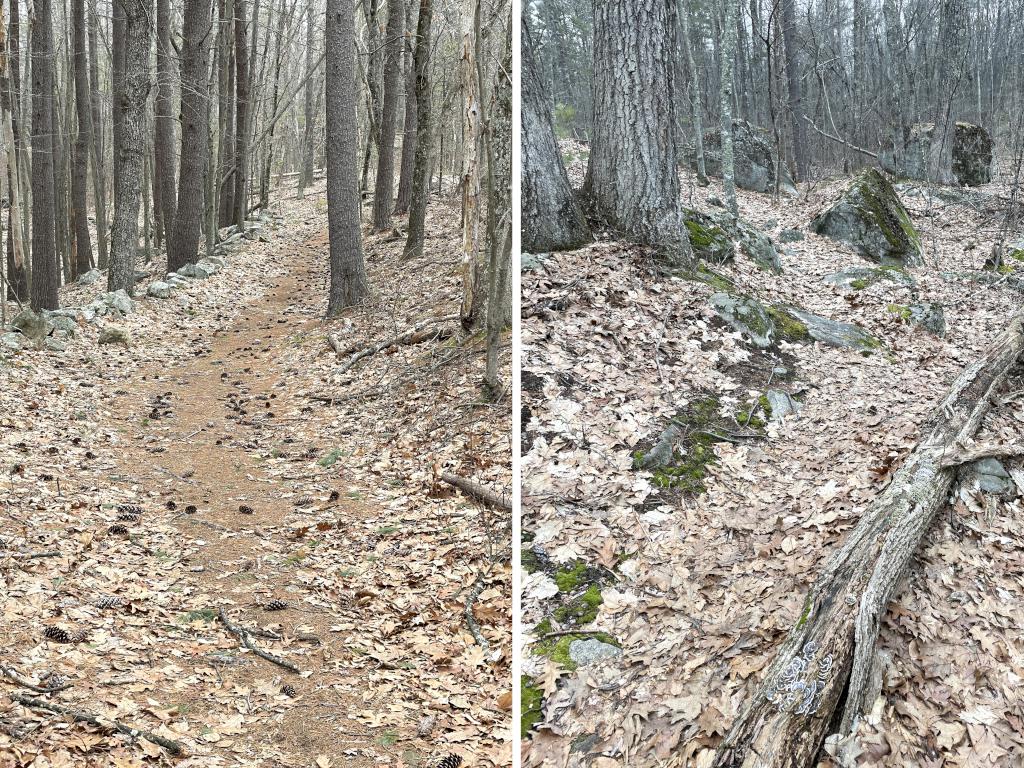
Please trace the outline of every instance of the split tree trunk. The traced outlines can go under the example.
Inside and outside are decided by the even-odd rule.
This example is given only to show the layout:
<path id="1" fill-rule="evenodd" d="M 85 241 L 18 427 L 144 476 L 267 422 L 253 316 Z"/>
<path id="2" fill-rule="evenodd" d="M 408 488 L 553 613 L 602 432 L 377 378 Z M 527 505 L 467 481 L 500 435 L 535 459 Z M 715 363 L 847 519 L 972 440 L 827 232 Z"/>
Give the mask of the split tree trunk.
<path id="1" fill-rule="evenodd" d="M 124 10 L 125 25 L 124 40 L 124 79 L 122 100 L 118 106 L 121 120 L 121 134 L 119 170 L 115 185 L 115 207 L 111 238 L 111 256 L 108 277 L 108 291 L 123 289 L 130 294 L 134 291 L 134 274 L 138 244 L 138 219 L 146 149 L 146 101 L 150 86 L 148 69 L 150 45 L 149 9 L 145 0 L 120 0 L 119 4 Z"/>
<path id="2" fill-rule="evenodd" d="M 550 112 L 550 104 L 538 66 L 527 16 L 524 12 L 521 23 L 522 37 L 521 161 L 522 187 L 521 219 L 522 249 L 533 253 L 575 249 L 592 240 L 591 232 L 568 180 L 555 137 Z"/>
<path id="3" fill-rule="evenodd" d="M 750 702 L 731 727 L 712 762 L 716 768 L 802 768 L 812 766 L 841 703 L 840 731 L 848 734 L 855 726 L 858 715 L 874 703 L 865 700 L 881 618 L 937 512 L 945 505 L 957 470 L 943 465 L 946 455 L 959 453 L 980 426 L 1005 378 L 1024 352 L 1024 312 L 1018 313 L 982 358 L 967 367 L 951 387 L 923 431 L 925 435 L 874 502 L 867 509 L 838 552 L 829 561 L 808 595 L 802 612 Z"/>
<path id="4" fill-rule="evenodd" d="M 109 256 L 108 243 L 107 198 L 106 190 L 104 128 L 98 64 L 98 26 L 101 22 L 96 9 L 96 0 L 89 0 L 88 38 L 89 56 L 90 107 L 92 128 L 90 135 L 90 149 L 93 167 L 93 186 L 96 224 L 97 254 L 97 267 L 102 270 L 107 269 Z"/>
<path id="5" fill-rule="evenodd" d="M 657 247 L 660 257 L 671 264 L 689 264 L 691 253 L 682 212 L 678 179 L 672 58 L 675 50 L 675 21 L 670 5 L 662 0 L 611 0 L 594 5 L 594 132 L 585 189 L 591 199 L 596 213 L 622 234 L 638 242 Z"/>
<path id="6" fill-rule="evenodd" d="M 431 41 L 432 0 L 420 0 L 417 27 L 415 61 L 415 96 L 417 103 L 417 133 L 407 239 L 404 251 L 404 259 L 414 259 L 423 254 L 425 217 L 430 190 L 430 135 L 432 102 L 430 88 L 430 69 L 429 65 Z"/>
<path id="7" fill-rule="evenodd" d="M 181 146 L 177 205 L 173 228 L 167 235 L 168 271 L 174 271 L 197 260 L 204 210 L 204 176 L 209 163 L 209 80 L 208 76 L 211 30 L 211 0 L 185 0 L 181 62 Z"/>
<path id="8" fill-rule="evenodd" d="M 394 186 L 394 145 L 400 76 L 401 43 L 404 21 L 404 10 L 402 0 L 388 0 L 388 18 L 384 41 L 382 45 L 384 53 L 383 100 L 381 115 L 380 140 L 373 203 L 373 228 L 378 231 L 386 230 L 390 225 Z"/>

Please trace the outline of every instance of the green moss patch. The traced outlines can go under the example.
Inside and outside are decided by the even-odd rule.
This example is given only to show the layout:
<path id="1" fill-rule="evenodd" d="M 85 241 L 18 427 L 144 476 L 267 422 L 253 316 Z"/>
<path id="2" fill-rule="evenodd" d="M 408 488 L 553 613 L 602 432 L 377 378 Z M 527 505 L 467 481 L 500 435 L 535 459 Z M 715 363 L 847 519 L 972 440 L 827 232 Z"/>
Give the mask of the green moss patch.
<path id="1" fill-rule="evenodd" d="M 811 338 L 807 324 L 791 314 L 781 305 L 773 305 L 766 308 L 774 324 L 778 338 L 791 342 L 809 342 Z"/>
<path id="2" fill-rule="evenodd" d="M 718 291 L 727 293 L 731 293 L 736 290 L 736 286 L 733 281 L 703 264 L 698 264 L 695 269 L 677 274 L 684 279 L 706 284 Z"/>
<path id="3" fill-rule="evenodd" d="M 526 675 L 521 675 L 520 683 L 521 695 L 521 732 L 522 736 L 528 736 L 532 730 L 543 717 L 543 693 L 541 689 L 533 685 L 530 677 Z"/>
<path id="4" fill-rule="evenodd" d="M 612 636 L 603 632 L 589 632 L 587 633 L 575 633 L 548 638 L 540 641 L 533 646 L 534 653 L 550 659 L 561 667 L 570 671 L 576 670 L 577 666 L 570 656 L 569 648 L 573 641 L 592 639 L 621 648 L 621 643 Z M 547 634 L 538 631 L 541 625 L 534 631 L 539 635 Z"/>
<path id="5" fill-rule="evenodd" d="M 889 313 L 900 318 L 903 322 L 909 322 L 912 314 L 909 306 L 891 303 L 886 306 Z"/>

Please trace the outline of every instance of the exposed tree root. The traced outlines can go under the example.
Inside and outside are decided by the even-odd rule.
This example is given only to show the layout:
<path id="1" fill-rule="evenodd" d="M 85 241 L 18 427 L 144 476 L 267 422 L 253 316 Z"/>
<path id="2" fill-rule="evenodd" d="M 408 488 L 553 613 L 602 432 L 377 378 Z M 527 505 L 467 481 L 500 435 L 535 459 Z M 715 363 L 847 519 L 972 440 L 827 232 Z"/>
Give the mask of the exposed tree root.
<path id="1" fill-rule="evenodd" d="M 1018 313 L 983 357 L 963 370 L 922 430 L 923 438 L 866 511 L 839 551 L 832 556 L 808 594 L 801 613 L 760 684 L 722 742 L 711 765 L 721 768 L 805 768 L 813 765 L 834 717 L 842 706 L 839 729 L 843 734 L 853 731 L 860 713 L 874 702 L 865 701 L 881 618 L 937 512 L 946 504 L 956 471 L 943 463 L 948 455 L 959 455 L 982 423 L 1007 375 L 1024 351 L 1023 313 Z"/>
<path id="2" fill-rule="evenodd" d="M 130 726 L 117 721 L 105 719 L 93 714 L 64 707 L 37 699 L 19 695 L 15 695 L 10 698 L 15 702 L 30 708 L 44 710 L 69 717 L 77 722 L 84 722 L 99 728 L 112 728 L 119 732 L 135 738 L 141 738 L 161 746 L 173 755 L 181 755 L 184 751 L 183 746 L 179 743 L 154 734 L 148 731 Z"/>

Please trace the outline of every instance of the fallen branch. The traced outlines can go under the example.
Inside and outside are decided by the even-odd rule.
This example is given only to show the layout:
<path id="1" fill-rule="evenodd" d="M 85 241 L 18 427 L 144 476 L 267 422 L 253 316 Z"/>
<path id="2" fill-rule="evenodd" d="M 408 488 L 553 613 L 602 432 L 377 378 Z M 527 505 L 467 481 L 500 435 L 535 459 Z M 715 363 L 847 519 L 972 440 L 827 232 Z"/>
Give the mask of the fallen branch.
<path id="1" fill-rule="evenodd" d="M 511 499 L 508 494 L 502 493 L 500 494 L 480 484 L 449 473 L 442 473 L 439 479 L 458 488 L 468 495 L 490 506 L 510 512 L 512 511 Z"/>
<path id="2" fill-rule="evenodd" d="M 70 688 L 71 684 L 67 683 L 50 687 L 46 686 L 42 686 L 32 683 L 18 675 L 14 668 L 0 665 L 0 673 L 20 686 L 39 693 L 52 693 Z"/>
<path id="3" fill-rule="evenodd" d="M 840 734 L 853 732 L 861 711 L 874 703 L 867 700 L 880 622 L 915 553 L 938 511 L 946 504 L 956 472 L 943 464 L 943 457 L 970 441 L 995 400 L 994 396 L 1024 351 L 1023 313 L 1018 313 L 981 359 L 964 369 L 922 430 L 924 436 L 879 495 L 863 513 L 859 523 L 827 563 L 806 597 L 801 614 L 780 648 L 776 658 L 719 746 L 711 765 L 716 767 L 801 768 L 814 765 L 831 723 L 837 722 Z M 842 702 L 841 718 L 834 718 Z"/>
<path id="4" fill-rule="evenodd" d="M 12 553 L 8 552 L 2 553 L 7 557 L 11 559 L 27 560 L 43 558 L 58 557 L 63 554 L 59 551 L 48 551 L 44 552 L 22 553 Z"/>
<path id="5" fill-rule="evenodd" d="M 853 144 L 846 140 L 838 136 L 830 134 L 818 127 L 808 116 L 804 115 L 804 120 L 809 124 L 812 129 L 822 136 L 839 143 L 856 152 L 878 159 L 878 154 Z"/>
<path id="6" fill-rule="evenodd" d="M 439 318 L 435 318 L 418 323 L 409 330 L 398 335 L 354 352 L 352 347 L 346 349 L 344 353 L 338 353 L 339 359 L 346 354 L 352 353 L 338 373 L 345 373 L 349 370 L 359 361 L 391 347 L 406 344 L 419 343 L 433 337 L 434 333 L 423 334 L 424 329 L 443 323 L 458 320 L 460 315 L 452 315 Z M 335 341 L 330 341 L 331 345 L 337 350 L 335 346 Z M 449 336 L 455 331 L 449 331 Z"/>
<path id="7" fill-rule="evenodd" d="M 984 444 L 961 449 L 943 458 L 941 465 L 944 468 L 954 467 L 987 458 L 998 457 L 1015 457 L 1024 456 L 1024 444 Z"/>
<path id="8" fill-rule="evenodd" d="M 222 606 L 219 610 L 219 617 L 229 631 L 239 637 L 245 647 L 258 656 L 270 662 L 296 673 L 301 674 L 301 670 L 294 664 L 286 660 L 276 656 L 262 649 L 252 641 L 249 631 L 232 623 L 228 618 L 226 614 L 225 610 Z"/>
<path id="9" fill-rule="evenodd" d="M 30 708 L 44 710 L 69 717 L 76 722 L 84 722 L 99 728 L 112 728 L 119 732 L 135 738 L 141 738 L 161 746 L 173 755 L 181 755 L 184 751 L 183 746 L 178 742 L 164 738 L 148 731 L 130 726 L 117 721 L 104 719 L 90 713 L 75 710 L 25 696 L 15 695 L 10 698 L 15 702 Z"/>
<path id="10" fill-rule="evenodd" d="M 483 650 L 485 654 L 489 653 L 490 649 L 489 643 L 482 633 L 473 613 L 473 607 L 484 587 L 483 573 L 477 575 L 472 591 L 467 598 L 464 610 L 465 620 L 470 632 L 477 643 Z"/>

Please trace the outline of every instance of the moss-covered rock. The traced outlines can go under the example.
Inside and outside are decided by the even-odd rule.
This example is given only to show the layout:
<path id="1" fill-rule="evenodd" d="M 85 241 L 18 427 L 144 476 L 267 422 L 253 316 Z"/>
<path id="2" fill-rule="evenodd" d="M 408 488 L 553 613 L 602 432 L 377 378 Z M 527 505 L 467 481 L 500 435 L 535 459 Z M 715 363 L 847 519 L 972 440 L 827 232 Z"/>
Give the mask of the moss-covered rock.
<path id="1" fill-rule="evenodd" d="M 852 268 L 826 276 L 823 281 L 845 290 L 859 291 L 867 288 L 876 283 L 884 281 L 910 287 L 914 286 L 915 282 L 912 276 L 900 267 L 888 266 Z"/>
<path id="2" fill-rule="evenodd" d="M 918 265 L 923 261 L 920 239 L 904 206 L 889 181 L 877 169 L 869 168 L 862 171 L 855 177 L 839 200 L 813 218 L 810 226 L 815 232 L 848 244 L 864 257 L 883 264 Z"/>
<path id="3" fill-rule="evenodd" d="M 539 626 L 533 631 L 542 638 L 532 646 L 534 653 L 550 659 L 555 663 L 566 670 L 573 671 L 577 669 L 579 663 L 573 658 L 572 647 L 574 642 L 589 640 L 594 640 L 607 645 L 621 648 L 621 644 L 611 635 L 601 632 L 587 632 L 564 634 L 546 638 L 543 637 L 546 632 L 541 632 Z"/>
<path id="4" fill-rule="evenodd" d="M 699 262 L 694 269 L 682 272 L 676 273 L 678 277 L 687 280 L 704 283 L 712 287 L 718 291 L 729 293 L 735 291 L 736 285 L 732 280 Z"/>
<path id="5" fill-rule="evenodd" d="M 748 222 L 741 219 L 735 221 L 728 212 L 717 209 L 707 213 L 684 208 L 684 217 L 691 247 L 696 258 L 707 263 L 717 265 L 727 263 L 733 259 L 738 249 L 742 254 L 749 258 L 761 269 L 778 274 L 782 271 L 777 249 L 769 236 Z"/>
<path id="6" fill-rule="evenodd" d="M 763 349 L 772 346 L 775 340 L 775 326 L 767 309 L 759 302 L 751 297 L 724 293 L 716 293 L 710 297 L 710 301 L 718 315 L 736 330 L 746 335 L 756 347 Z"/>
<path id="7" fill-rule="evenodd" d="M 993 143 L 991 137 L 983 127 L 965 122 L 957 122 L 955 126 L 952 151 L 952 170 L 957 183 L 964 186 L 977 186 L 991 182 L 991 165 L 993 157 Z M 880 160 L 882 167 L 888 171 L 910 179 L 928 180 L 930 176 L 930 156 L 935 127 L 934 123 L 918 123 L 911 127 L 906 143 L 897 153 L 890 146 L 881 153 Z"/>
<path id="8" fill-rule="evenodd" d="M 800 325 L 794 326 L 794 332 L 832 346 L 854 349 L 862 352 L 869 353 L 882 348 L 882 342 L 860 326 L 823 317 L 792 306 L 777 305 L 772 309 L 781 317 L 788 317 Z"/>

